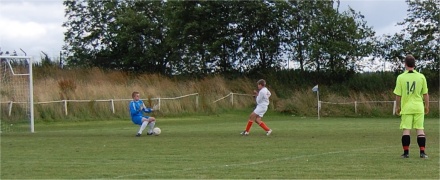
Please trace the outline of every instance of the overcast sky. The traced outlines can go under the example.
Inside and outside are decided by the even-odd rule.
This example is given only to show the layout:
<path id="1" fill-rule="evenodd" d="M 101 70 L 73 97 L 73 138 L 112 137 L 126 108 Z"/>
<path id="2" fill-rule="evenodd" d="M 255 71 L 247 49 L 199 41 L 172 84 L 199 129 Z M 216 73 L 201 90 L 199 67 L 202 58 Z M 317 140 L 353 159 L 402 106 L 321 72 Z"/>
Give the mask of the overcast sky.
<path id="1" fill-rule="evenodd" d="M 64 14 L 64 7 L 61 0 L 0 0 L 0 51 L 7 51 L 12 52 L 15 50 L 20 55 L 24 55 L 20 48 L 24 50 L 28 55 L 33 56 L 37 60 L 41 59 L 42 51 L 48 54 L 50 58 L 59 57 L 64 38 L 63 33 L 66 30 L 60 26 L 65 21 Z M 340 11 L 346 10 L 349 5 L 356 11 L 360 11 L 364 15 L 368 25 L 373 27 L 377 35 L 386 34 L 392 34 L 401 30 L 401 27 L 397 27 L 395 23 L 403 21 L 407 14 L 407 4 L 402 0 L 341 0 Z"/>

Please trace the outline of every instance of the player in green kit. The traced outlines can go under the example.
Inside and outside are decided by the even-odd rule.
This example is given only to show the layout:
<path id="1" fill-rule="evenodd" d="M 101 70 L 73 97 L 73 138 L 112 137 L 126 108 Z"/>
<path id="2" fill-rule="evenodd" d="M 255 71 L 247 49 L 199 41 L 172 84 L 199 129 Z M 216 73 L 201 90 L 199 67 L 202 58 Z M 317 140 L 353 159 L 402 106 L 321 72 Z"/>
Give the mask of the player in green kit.
<path id="1" fill-rule="evenodd" d="M 401 74 L 397 77 L 396 86 L 393 92 L 396 96 L 396 113 L 401 116 L 401 123 L 399 128 L 403 130 L 403 134 L 401 140 L 404 152 L 401 156 L 403 158 L 409 158 L 410 134 L 412 128 L 416 129 L 417 137 L 417 142 L 419 146 L 420 150 L 420 158 L 428 158 L 425 152 L 425 148 L 426 140 L 424 130 L 424 114 L 429 114 L 429 97 L 426 79 L 424 75 L 420 73 L 415 70 L 415 59 L 412 55 L 408 55 L 405 59 L 405 66 L 406 70 Z"/>

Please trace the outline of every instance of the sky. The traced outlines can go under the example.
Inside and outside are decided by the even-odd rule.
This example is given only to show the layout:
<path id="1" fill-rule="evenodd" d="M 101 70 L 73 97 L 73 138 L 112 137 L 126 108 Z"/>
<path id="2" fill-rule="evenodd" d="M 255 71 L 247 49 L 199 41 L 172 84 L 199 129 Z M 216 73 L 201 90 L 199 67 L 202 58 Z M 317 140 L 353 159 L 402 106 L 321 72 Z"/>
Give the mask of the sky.
<path id="1" fill-rule="evenodd" d="M 61 49 L 64 44 L 64 36 L 63 34 L 66 30 L 62 27 L 62 23 L 66 20 L 64 16 L 64 7 L 61 0 L 0 0 L 0 51 L 4 52 L 8 51 L 11 53 L 15 50 L 18 55 L 25 55 L 32 56 L 38 60 L 42 57 L 42 51 L 50 57 L 54 59 L 58 59 Z M 402 27 L 395 26 L 397 22 L 402 22 L 407 14 L 407 4 L 402 0 L 341 0 L 340 11 L 346 10 L 348 6 L 364 15 L 368 25 L 372 27 L 376 31 L 376 35 L 389 34 L 393 34 L 400 31 Z"/>

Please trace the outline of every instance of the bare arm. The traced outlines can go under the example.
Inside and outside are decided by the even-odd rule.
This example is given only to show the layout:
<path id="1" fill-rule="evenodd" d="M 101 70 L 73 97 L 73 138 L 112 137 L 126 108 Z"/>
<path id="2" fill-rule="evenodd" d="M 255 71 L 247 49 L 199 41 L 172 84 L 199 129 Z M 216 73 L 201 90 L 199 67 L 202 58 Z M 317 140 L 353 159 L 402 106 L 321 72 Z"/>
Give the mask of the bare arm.
<path id="1" fill-rule="evenodd" d="M 425 114 L 428 114 L 429 112 L 429 94 L 424 94 L 423 96 L 424 100 L 424 104 Z"/>
<path id="2" fill-rule="evenodd" d="M 401 107 L 401 96 L 396 95 L 396 114 L 399 115 L 400 115 Z"/>
<path id="3" fill-rule="evenodd" d="M 259 91 L 255 90 L 253 92 L 253 97 L 257 98 L 256 97 L 258 96 L 258 92 Z"/>

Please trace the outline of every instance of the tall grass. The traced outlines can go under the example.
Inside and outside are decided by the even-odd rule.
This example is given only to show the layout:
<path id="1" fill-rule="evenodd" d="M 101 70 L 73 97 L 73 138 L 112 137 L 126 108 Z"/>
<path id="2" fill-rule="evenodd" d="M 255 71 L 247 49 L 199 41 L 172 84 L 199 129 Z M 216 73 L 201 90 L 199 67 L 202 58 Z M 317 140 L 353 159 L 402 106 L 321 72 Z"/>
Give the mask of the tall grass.
<path id="1" fill-rule="evenodd" d="M 198 92 L 198 96 L 191 96 L 179 99 L 161 101 L 161 111 L 153 114 L 155 116 L 171 116 L 196 113 L 207 114 L 219 113 L 233 109 L 245 109 L 251 111 L 255 103 L 251 96 L 235 96 L 232 105 L 230 96 L 214 103 L 213 102 L 226 96 L 230 93 L 252 94 L 256 87 L 257 78 L 252 79 L 245 77 L 229 79 L 222 76 L 210 76 L 200 79 L 182 79 L 166 77 L 156 74 L 133 75 L 119 71 L 104 71 L 96 68 L 90 69 L 60 69 L 51 67 L 35 68 L 34 83 L 34 102 L 41 102 L 65 100 L 93 100 L 89 102 L 69 102 L 67 108 L 69 115 L 65 116 L 64 104 L 58 103 L 39 104 L 35 105 L 35 120 L 40 121 L 58 121 L 66 119 L 75 120 L 87 120 L 128 118 L 128 112 L 127 105 L 133 91 L 140 91 L 142 99 L 177 97 Z M 321 116 L 348 116 L 352 117 L 363 116 L 392 116 L 392 103 L 358 103 L 357 109 L 349 102 L 384 101 L 391 101 L 395 99 L 391 89 L 371 93 L 353 90 L 349 87 L 362 85 L 350 80 L 347 85 L 320 85 L 320 100 L 326 102 L 348 104 L 322 104 Z M 311 91 L 312 85 L 308 86 L 304 84 L 306 77 L 296 77 L 290 83 L 287 72 L 278 76 L 270 75 L 260 78 L 267 78 L 269 88 L 272 92 L 270 110 L 301 116 L 316 116 L 317 104 L 316 93 Z M 104 99 L 129 99 L 125 101 L 115 101 L 115 114 L 110 111 L 110 103 L 93 101 Z M 368 82 L 367 88 L 371 86 L 375 79 L 382 78 L 371 75 L 364 77 L 359 75 L 354 78 Z M 439 103 L 431 103 L 431 114 L 427 117 L 439 117 Z M 2 104 L 1 111 L 2 119 L 9 119 L 6 112 L 8 104 Z M 438 100 L 438 95 L 434 91 L 431 95 L 431 100 Z M 296 81 L 304 83 L 296 85 Z M 199 102 L 197 107 L 196 98 Z"/>
<path id="2" fill-rule="evenodd" d="M 156 74 L 133 75 L 117 71 L 105 71 L 95 68 L 87 71 L 80 69 L 71 70 L 67 69 L 63 70 L 58 69 L 42 70 L 38 71 L 34 83 L 34 98 L 35 102 L 43 102 L 65 100 L 92 100 L 92 102 L 69 102 L 67 108 L 69 112 L 67 116 L 64 113 L 64 105 L 61 103 L 39 104 L 35 106 L 36 119 L 47 121 L 54 121 L 64 119 L 93 119 L 128 118 L 128 111 L 127 109 L 128 101 L 115 101 L 116 114 L 110 112 L 110 103 L 93 101 L 93 100 L 114 99 L 131 99 L 131 92 L 138 91 L 141 95 L 141 99 L 145 99 L 145 102 L 148 106 L 148 99 L 161 98 L 173 98 L 195 93 L 199 93 L 198 97 L 191 96 L 174 100 L 161 100 L 161 111 L 154 114 L 160 116 L 196 113 L 215 113 L 232 108 L 229 98 L 212 103 L 232 92 L 237 93 L 250 94 L 256 89 L 255 82 L 246 78 L 231 80 L 227 80 L 219 76 L 214 76 L 196 80 L 180 80 L 167 77 Z M 234 96 L 234 108 L 246 108 L 254 105 L 254 99 L 250 96 Z M 198 106 L 196 106 L 196 98 L 198 98 Z M 153 101 L 153 105 L 159 102 Z"/>

